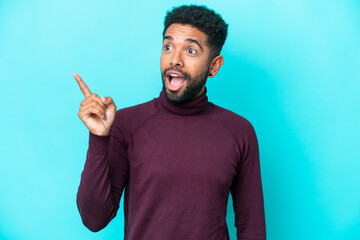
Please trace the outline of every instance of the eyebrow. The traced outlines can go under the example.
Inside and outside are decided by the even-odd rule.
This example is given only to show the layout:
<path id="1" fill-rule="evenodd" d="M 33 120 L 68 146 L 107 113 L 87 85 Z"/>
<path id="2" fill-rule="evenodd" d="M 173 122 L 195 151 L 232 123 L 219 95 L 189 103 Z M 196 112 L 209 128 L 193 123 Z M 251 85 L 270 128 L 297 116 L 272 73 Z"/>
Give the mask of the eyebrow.
<path id="1" fill-rule="evenodd" d="M 203 50 L 203 49 L 201 45 L 197 40 L 188 38 L 189 39 L 185 39 L 186 42 L 194 43 L 198 45 L 200 48 L 202 52 Z M 163 42 L 165 40 L 173 41 L 173 37 L 169 36 L 164 36 Z"/>

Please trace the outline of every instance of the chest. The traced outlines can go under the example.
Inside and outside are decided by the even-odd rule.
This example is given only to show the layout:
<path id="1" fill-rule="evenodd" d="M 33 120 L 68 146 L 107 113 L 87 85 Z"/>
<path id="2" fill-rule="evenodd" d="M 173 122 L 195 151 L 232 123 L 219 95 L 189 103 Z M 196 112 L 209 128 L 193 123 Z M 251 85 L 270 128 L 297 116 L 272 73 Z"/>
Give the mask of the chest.
<path id="1" fill-rule="evenodd" d="M 211 187 L 217 186 L 222 187 L 226 186 L 230 187 L 232 179 L 236 174 L 236 168 L 239 161 L 239 148 L 232 134 L 225 128 L 221 124 L 204 119 L 182 118 L 171 118 L 167 119 L 156 119 L 148 122 L 135 130 L 131 138 L 128 150 L 128 155 L 130 166 L 130 177 L 147 181 L 170 182 L 182 182 L 187 181 L 201 185 L 207 185 Z"/>

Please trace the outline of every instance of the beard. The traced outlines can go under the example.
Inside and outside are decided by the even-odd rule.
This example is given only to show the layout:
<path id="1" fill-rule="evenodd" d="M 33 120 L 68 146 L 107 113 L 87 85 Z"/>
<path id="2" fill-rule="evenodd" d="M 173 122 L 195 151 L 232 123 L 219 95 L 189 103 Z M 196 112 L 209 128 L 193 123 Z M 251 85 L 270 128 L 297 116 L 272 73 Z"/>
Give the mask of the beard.
<path id="1" fill-rule="evenodd" d="M 209 66 L 208 70 L 201 73 L 193 78 L 192 78 L 190 74 L 182 71 L 181 69 L 174 67 L 166 68 L 162 73 L 162 75 L 163 89 L 166 97 L 169 101 L 177 103 L 184 103 L 188 102 L 196 97 L 198 93 L 202 90 L 203 86 L 205 86 L 207 79 L 210 66 Z M 186 87 L 181 92 L 168 90 L 165 86 L 166 84 L 166 74 L 168 70 L 172 70 L 180 72 L 185 78 L 186 83 Z"/>

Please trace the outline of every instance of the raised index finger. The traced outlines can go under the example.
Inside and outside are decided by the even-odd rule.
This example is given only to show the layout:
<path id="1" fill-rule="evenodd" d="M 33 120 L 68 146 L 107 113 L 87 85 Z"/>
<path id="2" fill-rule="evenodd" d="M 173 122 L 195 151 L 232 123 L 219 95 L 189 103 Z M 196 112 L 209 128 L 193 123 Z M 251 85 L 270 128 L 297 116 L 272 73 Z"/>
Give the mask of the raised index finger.
<path id="1" fill-rule="evenodd" d="M 92 93 L 88 87 L 85 83 L 77 73 L 74 73 L 73 75 L 77 82 L 81 90 L 85 97 L 87 97 L 91 95 L 92 95 Z"/>

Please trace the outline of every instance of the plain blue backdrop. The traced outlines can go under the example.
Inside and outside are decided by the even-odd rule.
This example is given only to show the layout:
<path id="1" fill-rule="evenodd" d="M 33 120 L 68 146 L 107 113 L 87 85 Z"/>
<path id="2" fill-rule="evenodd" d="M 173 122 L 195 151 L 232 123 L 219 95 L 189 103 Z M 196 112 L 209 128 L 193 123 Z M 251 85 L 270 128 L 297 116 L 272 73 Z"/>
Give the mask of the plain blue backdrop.
<path id="1" fill-rule="evenodd" d="M 208 100 L 248 118 L 255 128 L 259 142 L 268 240 L 301 240 L 308 239 L 345 240 L 360 239 L 360 159 L 359 155 L 360 117 L 360 2 L 355 0 L 314 1 L 306 0 L 245 0 L 215 1 L 196 1 L 218 11 L 229 24 L 229 35 L 222 52 L 225 62 L 218 75 L 208 81 Z M 0 239 L 123 239 L 123 200 L 117 216 L 104 230 L 94 234 L 83 226 L 76 205 L 76 194 L 87 151 L 88 131 L 76 114 L 84 97 L 72 76 L 72 72 L 79 72 L 92 91 L 102 96 L 112 96 L 118 109 L 141 103 L 157 97 L 161 91 L 160 58 L 164 15 L 168 9 L 191 1 L 165 1 L 65 0 L 60 1 L 42 0 L 23 1 L 17 0 L 0 0 L 0 85 L 1 111 L 0 126 Z M 231 240 L 236 239 L 231 198 L 229 198 L 227 219 Z"/>

